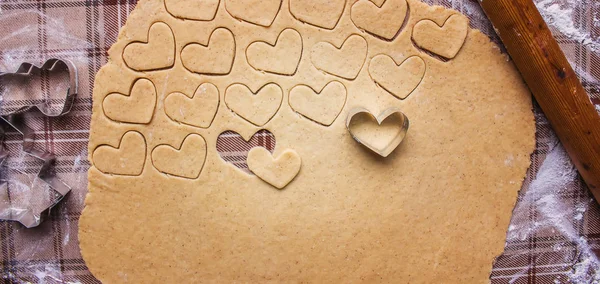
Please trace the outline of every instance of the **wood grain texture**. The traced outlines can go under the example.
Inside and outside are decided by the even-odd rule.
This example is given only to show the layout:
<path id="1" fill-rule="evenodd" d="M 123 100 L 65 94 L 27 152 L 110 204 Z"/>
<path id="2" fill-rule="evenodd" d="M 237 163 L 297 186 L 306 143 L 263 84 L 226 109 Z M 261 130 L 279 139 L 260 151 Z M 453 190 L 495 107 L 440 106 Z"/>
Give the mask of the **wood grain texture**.
<path id="1" fill-rule="evenodd" d="M 582 177 L 597 200 L 600 201 L 600 118 L 586 92 L 534 4 L 531 0 L 480 0 L 480 4 L 491 21 L 518 69 L 544 112 Z"/>

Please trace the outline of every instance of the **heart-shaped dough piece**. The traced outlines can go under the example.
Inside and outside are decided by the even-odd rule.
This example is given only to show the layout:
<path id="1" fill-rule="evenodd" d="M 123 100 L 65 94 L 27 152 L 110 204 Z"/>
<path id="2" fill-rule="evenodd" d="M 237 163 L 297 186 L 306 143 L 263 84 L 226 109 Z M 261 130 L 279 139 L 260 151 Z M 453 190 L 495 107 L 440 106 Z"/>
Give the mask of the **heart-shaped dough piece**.
<path id="1" fill-rule="evenodd" d="M 246 54 L 248 62 L 254 69 L 261 71 L 283 75 L 291 75 L 295 74 L 302 55 L 302 39 L 299 33 L 292 29 L 284 29 L 279 35 L 274 44 L 270 44 L 262 41 L 252 43 L 246 50 Z"/>
<path id="2" fill-rule="evenodd" d="M 152 163 L 157 170 L 163 173 L 184 178 L 193 179 L 199 177 L 200 174 L 206 159 L 206 143 L 203 137 L 197 134 L 191 134 L 185 137 L 178 149 L 169 145 L 160 145 L 154 148 L 151 155 L 152 157 Z"/>
<path id="3" fill-rule="evenodd" d="M 271 26 L 281 7 L 282 0 L 225 0 L 225 8 L 231 16 L 237 19 L 265 27 Z"/>
<path id="4" fill-rule="evenodd" d="M 134 81 L 128 95 L 117 93 L 112 93 L 106 96 L 102 104 L 105 115 L 112 120 L 121 122 L 130 123 L 146 124 L 150 122 L 153 116 L 157 98 L 156 88 L 150 80 L 143 78 Z"/>
<path id="5" fill-rule="evenodd" d="M 288 149 L 284 150 L 277 158 L 273 158 L 272 154 L 267 149 L 260 147 L 255 147 L 249 151 L 247 161 L 250 172 L 251 171 L 258 177 L 264 181 L 279 189 L 282 189 L 286 186 L 296 177 L 300 170 L 301 164 L 301 158 L 294 150 Z"/>
<path id="6" fill-rule="evenodd" d="M 126 46 L 123 51 L 123 59 L 125 63 L 129 68 L 140 71 L 146 71 L 164 69 L 172 67 L 174 65 L 175 57 L 175 41 L 172 30 L 170 28 L 167 24 L 160 22 L 156 22 L 150 28 L 145 42 L 140 41 L 131 43 Z"/>
<path id="7" fill-rule="evenodd" d="M 358 142 L 379 155 L 386 158 L 402 141 L 405 137 L 409 126 L 409 119 L 401 112 L 395 108 L 391 108 L 384 111 L 377 117 L 373 116 L 367 109 L 358 108 L 353 110 L 349 113 L 346 125 L 353 138 Z"/>
<path id="8" fill-rule="evenodd" d="M 305 23 L 330 30 L 335 28 L 343 13 L 346 2 L 346 0 L 290 0 L 289 5 L 290 13 L 298 20 Z"/>
<path id="9" fill-rule="evenodd" d="M 374 82 L 393 95 L 400 99 L 404 99 L 410 95 L 417 87 L 423 79 L 426 69 L 426 65 L 424 60 L 418 56 L 412 56 L 404 60 L 402 63 L 398 64 L 389 56 L 380 54 L 371 59 L 369 66 L 369 73 Z"/>
<path id="10" fill-rule="evenodd" d="M 115 147 L 108 145 L 101 145 L 94 150 L 92 155 L 93 165 L 100 171 L 106 174 L 124 175 L 133 176 L 141 175 L 143 170 L 146 158 L 146 141 L 142 134 L 136 131 L 127 131 L 122 137 L 118 145 Z"/>
<path id="11" fill-rule="evenodd" d="M 412 35 L 413 42 L 419 47 L 447 59 L 452 59 L 458 54 L 466 39 L 469 27 L 468 24 L 468 18 L 462 15 L 455 14 L 450 16 L 444 23 L 442 26 L 429 19 L 422 20 L 415 24 Z"/>
<path id="12" fill-rule="evenodd" d="M 367 42 L 362 36 L 356 35 L 350 35 L 339 47 L 327 42 L 320 42 L 314 45 L 311 51 L 311 60 L 313 64 L 318 70 L 347 79 L 352 80 L 357 77 L 364 63 L 367 53 Z"/>
<path id="13" fill-rule="evenodd" d="M 210 21 L 214 19 L 219 5 L 220 0 L 164 0 L 166 10 L 173 16 L 177 18 L 194 20 L 205 21 Z"/>
<path id="14" fill-rule="evenodd" d="M 353 22 L 359 29 L 364 30 L 369 33 L 387 40 L 392 40 L 399 32 L 404 22 L 407 15 L 408 5 L 406 0 L 387 0 L 379 5 L 377 3 L 367 0 L 359 0 L 351 7 L 351 18 Z"/>
<path id="15" fill-rule="evenodd" d="M 219 92 L 216 86 L 210 83 L 202 83 L 196 90 L 194 94 L 191 98 L 184 94 L 177 92 L 169 94 L 166 98 L 164 103 L 165 107 L 165 112 L 169 118 L 177 122 L 201 128 L 209 128 L 217 112 L 219 104 Z"/>
<path id="16" fill-rule="evenodd" d="M 216 28 L 211 34 L 206 45 L 197 43 L 191 43 L 187 45 L 182 49 L 181 54 L 182 62 L 185 68 L 192 72 L 208 75 L 225 75 L 230 73 L 235 59 L 235 52 L 236 46 L 234 36 L 231 31 L 225 28 Z"/>
<path id="17" fill-rule="evenodd" d="M 256 92 L 251 91 L 246 85 L 240 84 L 233 84 L 226 89 L 225 98 L 225 102 L 228 108 L 247 121 L 257 126 L 262 126 L 271 120 L 277 112 L 281 105 L 283 97 L 283 92 L 280 86 L 274 83 L 270 83 L 263 86 Z"/>
<path id="18" fill-rule="evenodd" d="M 345 104 L 347 96 L 347 90 L 343 84 L 337 81 L 331 81 L 318 92 L 306 85 L 298 85 L 291 90 L 289 96 L 289 104 L 292 109 L 309 119 L 325 126 L 330 126 L 338 116 L 342 110 Z"/>

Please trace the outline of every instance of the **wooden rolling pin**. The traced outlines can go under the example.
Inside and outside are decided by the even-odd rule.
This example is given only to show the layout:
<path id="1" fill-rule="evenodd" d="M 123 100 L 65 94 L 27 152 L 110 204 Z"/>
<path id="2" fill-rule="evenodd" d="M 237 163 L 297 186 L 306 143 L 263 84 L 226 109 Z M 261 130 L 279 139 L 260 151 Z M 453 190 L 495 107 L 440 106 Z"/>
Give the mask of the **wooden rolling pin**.
<path id="1" fill-rule="evenodd" d="M 533 94 L 582 177 L 598 202 L 600 202 L 600 117 L 583 87 L 537 9 L 532 0 L 478 0 L 481 6 L 496 29 L 508 52 Z"/>

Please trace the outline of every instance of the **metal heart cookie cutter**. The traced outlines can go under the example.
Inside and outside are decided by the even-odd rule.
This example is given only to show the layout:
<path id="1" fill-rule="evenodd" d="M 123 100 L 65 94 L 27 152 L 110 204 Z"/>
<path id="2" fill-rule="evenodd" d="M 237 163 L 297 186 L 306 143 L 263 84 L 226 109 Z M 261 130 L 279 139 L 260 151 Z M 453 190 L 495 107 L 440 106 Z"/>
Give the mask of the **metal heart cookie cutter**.
<path id="1" fill-rule="evenodd" d="M 0 220 L 16 221 L 29 228 L 38 226 L 53 207 L 57 205 L 72 188 L 56 176 L 54 168 L 56 161 L 56 156 L 52 153 L 35 149 L 34 145 L 35 135 L 34 130 L 26 125 L 23 114 L 27 111 L 36 108 L 44 115 L 48 117 L 56 117 L 64 115 L 70 111 L 77 93 L 78 85 L 77 71 L 75 65 L 68 60 L 54 59 L 49 59 L 40 67 L 30 63 L 22 63 L 15 73 L 0 72 L 0 118 L 23 136 L 22 151 L 31 156 L 42 161 L 42 165 L 35 177 L 49 186 L 55 192 L 50 204 L 40 209 L 33 209 L 33 205 L 26 208 L 15 208 L 11 205 L 10 190 L 8 186 L 10 181 L 4 177 L 0 177 Z M 45 98 L 39 103 L 35 103 L 13 107 L 4 107 L 5 96 L 12 91 L 7 87 L 13 85 L 25 87 L 32 79 L 47 73 L 55 72 L 62 68 L 68 72 L 68 88 L 60 108 L 52 108 L 52 103 L 57 100 L 50 98 Z M 7 168 L 6 161 L 9 155 L 8 150 L 3 146 L 6 135 L 4 130 L 0 125 L 0 167 Z M 30 191 L 36 180 L 30 184 Z"/>
<path id="2" fill-rule="evenodd" d="M 409 118 L 397 108 L 393 107 L 385 110 L 377 116 L 375 116 L 365 108 L 357 108 L 351 109 L 347 117 L 346 126 L 354 140 L 381 156 L 385 157 L 389 156 L 405 138 L 409 127 Z"/>

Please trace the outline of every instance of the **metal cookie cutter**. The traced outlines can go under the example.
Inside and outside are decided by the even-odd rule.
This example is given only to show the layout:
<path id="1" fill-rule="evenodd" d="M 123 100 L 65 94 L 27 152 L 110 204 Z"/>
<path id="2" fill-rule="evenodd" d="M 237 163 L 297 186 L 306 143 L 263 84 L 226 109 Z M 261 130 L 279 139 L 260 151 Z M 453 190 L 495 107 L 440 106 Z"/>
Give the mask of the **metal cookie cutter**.
<path id="1" fill-rule="evenodd" d="M 397 108 L 393 107 L 386 109 L 376 116 L 366 109 L 361 107 L 350 109 L 346 122 L 346 127 L 354 140 L 384 158 L 391 154 L 405 138 L 409 127 L 409 120 L 407 116 Z"/>
<path id="2" fill-rule="evenodd" d="M 35 107 L 44 115 L 50 117 L 62 116 L 70 111 L 77 93 L 78 85 L 76 66 L 68 60 L 54 59 L 49 59 L 40 67 L 27 63 L 22 63 L 15 73 L 0 73 L 0 93 L 4 93 L 7 84 L 12 82 L 19 84 L 45 72 L 52 72 L 65 67 L 69 74 L 67 93 L 61 108 L 52 110 L 50 97 L 37 104 L 31 104 L 7 110 L 0 106 L 0 118 L 23 136 L 22 150 L 27 154 L 42 161 L 42 165 L 35 178 L 44 182 L 56 193 L 50 205 L 41 210 L 29 208 L 25 210 L 12 208 L 8 191 L 8 182 L 4 177 L 0 177 L 0 191 L 6 188 L 6 200 L 0 199 L 0 219 L 20 222 L 26 227 L 31 228 L 39 225 L 52 207 L 58 204 L 71 189 L 71 188 L 56 176 L 54 168 L 56 158 L 54 154 L 46 151 L 41 151 L 34 148 L 35 135 L 33 130 L 25 124 L 23 113 Z M 9 154 L 3 143 L 6 136 L 4 130 L 0 125 L 0 166 L 6 167 L 5 162 Z"/>

